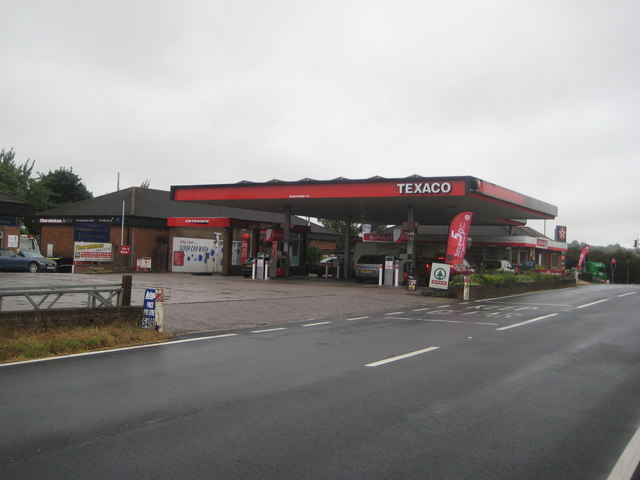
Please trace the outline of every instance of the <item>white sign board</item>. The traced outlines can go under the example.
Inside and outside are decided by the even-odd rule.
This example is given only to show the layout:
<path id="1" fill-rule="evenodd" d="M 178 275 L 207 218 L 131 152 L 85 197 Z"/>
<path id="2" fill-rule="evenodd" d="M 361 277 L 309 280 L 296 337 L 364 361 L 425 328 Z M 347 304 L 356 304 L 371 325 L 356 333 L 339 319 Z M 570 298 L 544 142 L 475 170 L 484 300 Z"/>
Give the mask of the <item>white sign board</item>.
<path id="1" fill-rule="evenodd" d="M 450 265 L 441 263 L 432 263 L 429 285 L 430 288 L 442 289 L 447 290 L 448 286 L 450 274 Z"/>
<path id="2" fill-rule="evenodd" d="M 74 262 L 112 262 L 112 243 L 82 242 L 74 242 Z"/>

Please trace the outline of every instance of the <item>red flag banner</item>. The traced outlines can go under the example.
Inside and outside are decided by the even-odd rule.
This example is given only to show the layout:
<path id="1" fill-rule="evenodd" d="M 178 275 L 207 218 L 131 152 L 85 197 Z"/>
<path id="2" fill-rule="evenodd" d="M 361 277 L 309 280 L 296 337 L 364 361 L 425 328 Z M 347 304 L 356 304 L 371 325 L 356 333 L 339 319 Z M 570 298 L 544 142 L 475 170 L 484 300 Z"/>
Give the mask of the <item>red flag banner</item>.
<path id="1" fill-rule="evenodd" d="M 446 263 L 451 264 L 462 264 L 466 254 L 467 243 L 473 212 L 465 211 L 455 216 L 451 222 L 450 227 L 447 245 L 447 249 L 445 259 Z"/>
<path id="2" fill-rule="evenodd" d="M 578 263 L 577 268 L 579 271 L 582 267 L 586 256 L 588 255 L 589 251 L 589 245 L 584 245 L 584 246 L 581 251 L 579 258 L 579 262 Z"/>

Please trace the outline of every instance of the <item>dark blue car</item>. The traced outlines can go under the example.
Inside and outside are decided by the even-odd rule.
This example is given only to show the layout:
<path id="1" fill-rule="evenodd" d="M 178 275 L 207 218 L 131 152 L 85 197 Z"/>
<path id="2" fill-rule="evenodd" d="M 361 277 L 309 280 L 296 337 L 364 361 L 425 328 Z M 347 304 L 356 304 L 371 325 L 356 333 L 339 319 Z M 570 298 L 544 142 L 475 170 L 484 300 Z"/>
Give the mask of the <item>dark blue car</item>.
<path id="1" fill-rule="evenodd" d="M 0 249 L 0 271 L 38 272 L 57 272 L 57 263 L 42 256 L 39 252 L 32 250 L 23 250 L 18 254 L 8 249 Z"/>

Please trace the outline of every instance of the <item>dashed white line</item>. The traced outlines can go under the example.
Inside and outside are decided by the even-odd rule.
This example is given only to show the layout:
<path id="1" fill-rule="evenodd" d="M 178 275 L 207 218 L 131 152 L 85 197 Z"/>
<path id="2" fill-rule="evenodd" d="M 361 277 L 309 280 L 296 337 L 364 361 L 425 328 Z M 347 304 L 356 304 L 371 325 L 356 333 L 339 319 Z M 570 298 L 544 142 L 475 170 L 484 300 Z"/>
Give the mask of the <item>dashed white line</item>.
<path id="1" fill-rule="evenodd" d="M 510 325 L 495 329 L 498 331 L 502 331 L 518 327 L 535 322 L 549 318 L 558 315 L 558 313 L 553 313 L 551 314 L 539 317 L 515 324 Z"/>
<path id="2" fill-rule="evenodd" d="M 400 311 L 398 312 L 393 312 L 385 314 L 386 315 L 396 315 L 405 313 L 401 311 Z"/>
<path id="3" fill-rule="evenodd" d="M 302 325 L 302 327 L 308 327 L 317 326 L 331 324 L 333 323 L 329 321 L 323 321 L 325 322 L 320 322 L 305 324 Z"/>
<path id="4" fill-rule="evenodd" d="M 609 301 L 609 299 L 603 299 L 601 300 L 600 300 L 586 304 L 579 306 L 576 307 L 576 309 L 580 309 L 590 307 L 590 306 Z"/>
<path id="5" fill-rule="evenodd" d="M 256 334 L 260 333 L 264 333 L 278 331 L 285 330 L 288 328 L 282 327 L 278 328 L 273 328 L 269 329 L 257 330 L 250 331 L 250 333 L 256 333 Z"/>
<path id="6" fill-rule="evenodd" d="M 623 294 L 617 295 L 617 297 L 624 297 L 630 295 L 636 294 L 638 292 L 632 291 L 634 292 L 630 292 Z"/>
<path id="7" fill-rule="evenodd" d="M 348 321 L 353 321 L 366 319 L 371 318 L 368 316 L 360 316 L 362 317 L 357 317 L 345 319 Z"/>
<path id="8" fill-rule="evenodd" d="M 396 320 L 411 321 L 418 321 L 440 323 L 453 323 L 460 324 L 477 325 L 481 325 L 496 326 L 500 324 L 496 323 L 480 322 L 475 322 L 454 320 L 432 319 L 425 318 L 405 317 L 392 317 Z"/>
<path id="9" fill-rule="evenodd" d="M 423 349 L 393 357 L 370 363 L 365 365 L 367 367 L 375 367 L 383 365 L 422 354 L 439 349 L 437 346 L 434 346 Z"/>
<path id="10" fill-rule="evenodd" d="M 423 308 L 415 309 L 412 311 L 417 312 L 429 310 L 430 307 L 425 307 Z"/>

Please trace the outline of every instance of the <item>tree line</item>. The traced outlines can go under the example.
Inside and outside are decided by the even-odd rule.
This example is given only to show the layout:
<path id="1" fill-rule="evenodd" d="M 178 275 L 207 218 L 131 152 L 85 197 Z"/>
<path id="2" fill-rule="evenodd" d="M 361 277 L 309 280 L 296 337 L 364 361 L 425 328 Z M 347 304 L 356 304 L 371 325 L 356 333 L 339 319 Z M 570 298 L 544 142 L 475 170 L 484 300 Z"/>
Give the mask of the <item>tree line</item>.
<path id="1" fill-rule="evenodd" d="M 30 203 L 35 213 L 70 204 L 93 197 L 92 193 L 88 190 L 78 175 L 74 173 L 72 168 L 61 167 L 46 173 L 34 172 L 35 160 L 28 159 L 22 164 L 16 163 L 14 149 L 7 150 L 3 149 L 0 152 L 0 192 L 7 194 Z M 35 234 L 39 233 L 39 227 L 32 215 L 24 218 L 24 222 L 29 234 Z"/>

